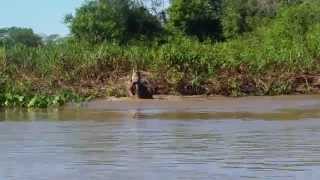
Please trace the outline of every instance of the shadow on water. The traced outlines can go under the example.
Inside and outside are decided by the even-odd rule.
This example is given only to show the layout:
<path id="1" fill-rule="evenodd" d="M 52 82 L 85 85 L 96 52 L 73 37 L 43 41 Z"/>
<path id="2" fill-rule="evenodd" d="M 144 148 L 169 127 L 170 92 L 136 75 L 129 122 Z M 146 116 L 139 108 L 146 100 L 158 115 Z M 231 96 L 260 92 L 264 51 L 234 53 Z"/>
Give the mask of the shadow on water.
<path id="1" fill-rule="evenodd" d="M 118 101 L 98 100 L 85 103 L 80 106 L 76 106 L 72 105 L 56 109 L 37 110 L 17 109 L 0 109 L 0 121 L 35 121 L 39 120 L 44 121 L 114 121 L 136 119 L 136 120 L 143 119 L 176 120 L 209 120 L 230 119 L 253 120 L 298 120 L 312 118 L 320 118 L 320 96 L 282 96 L 278 97 L 257 97 L 235 98 L 225 98 L 221 97 L 211 98 L 188 98 L 184 97 L 176 100 L 172 97 L 165 100 L 140 100 L 132 101 L 130 100 Z"/>
<path id="2" fill-rule="evenodd" d="M 16 109 L 4 109 L 0 110 L 0 121 L 111 121 L 128 120 L 132 119 L 137 120 L 151 119 L 164 120 L 225 120 L 229 119 L 248 120 L 300 120 L 314 118 L 320 118 L 320 109 L 285 109 L 274 112 L 206 112 L 208 111 L 200 112 L 192 112 L 184 111 L 170 112 L 164 111 L 160 112 L 156 111 L 146 111 L 139 109 L 132 109 L 128 111 L 103 111 L 99 110 L 77 109 L 58 109 L 38 110 Z"/>
<path id="3" fill-rule="evenodd" d="M 166 119 L 179 120 L 177 119 L 186 120 L 195 120 L 195 119 L 199 120 L 218 119 L 216 120 L 223 119 L 230 119 L 253 120 L 299 120 L 313 118 L 320 118 L 320 110 L 318 109 L 308 109 L 304 110 L 288 109 L 289 110 L 285 110 L 277 112 L 258 113 L 250 112 L 201 112 L 197 113 L 191 112 L 193 113 L 187 112 L 179 112 L 169 113 L 171 112 L 165 113 L 154 114 L 144 115 L 151 119 Z"/>
<path id="4" fill-rule="evenodd" d="M 116 112 L 110 112 L 96 111 L 80 109 L 68 109 L 70 110 L 62 109 L 51 109 L 39 110 L 17 109 L 3 109 L 1 110 L 0 111 L 0 121 L 117 121 L 123 119 L 126 115 L 122 113 Z"/>

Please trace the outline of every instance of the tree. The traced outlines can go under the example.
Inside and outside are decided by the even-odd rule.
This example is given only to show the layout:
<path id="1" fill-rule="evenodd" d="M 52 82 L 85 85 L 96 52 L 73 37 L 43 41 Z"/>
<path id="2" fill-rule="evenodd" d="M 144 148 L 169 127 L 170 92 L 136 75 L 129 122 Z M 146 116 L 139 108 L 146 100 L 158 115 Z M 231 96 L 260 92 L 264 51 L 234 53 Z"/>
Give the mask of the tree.
<path id="1" fill-rule="evenodd" d="M 29 47 L 36 47 L 42 45 L 42 40 L 40 36 L 34 33 L 32 29 L 28 28 L 12 27 L 8 28 L 4 28 L 0 29 L 0 46 L 1 44 L 4 45 L 9 46 L 17 44 L 22 44 Z"/>
<path id="2" fill-rule="evenodd" d="M 222 37 L 222 29 L 220 21 L 221 15 L 221 0 L 173 0 L 168 10 L 169 18 L 168 26 L 174 30 L 182 31 L 184 33 L 191 36 L 197 36 L 201 40 L 208 38 L 221 39 Z"/>
<path id="3" fill-rule="evenodd" d="M 156 16 L 151 14 L 142 4 L 132 0 L 92 0 L 86 2 L 83 6 L 76 10 L 75 16 L 70 15 L 66 16 L 65 21 L 69 26 L 72 34 L 77 38 L 86 40 L 93 43 L 97 43 L 105 41 L 117 41 L 123 43 L 127 42 L 133 39 L 151 39 L 162 31 L 162 27 L 160 22 Z"/>
<path id="4" fill-rule="evenodd" d="M 224 35 L 227 39 L 228 38 L 234 37 L 245 32 L 249 32 L 255 29 L 261 25 L 264 25 L 271 18 L 276 16 L 279 8 L 283 6 L 288 6 L 299 3 L 303 2 L 303 0 L 224 0 L 223 5 L 223 10 L 222 23 Z"/>

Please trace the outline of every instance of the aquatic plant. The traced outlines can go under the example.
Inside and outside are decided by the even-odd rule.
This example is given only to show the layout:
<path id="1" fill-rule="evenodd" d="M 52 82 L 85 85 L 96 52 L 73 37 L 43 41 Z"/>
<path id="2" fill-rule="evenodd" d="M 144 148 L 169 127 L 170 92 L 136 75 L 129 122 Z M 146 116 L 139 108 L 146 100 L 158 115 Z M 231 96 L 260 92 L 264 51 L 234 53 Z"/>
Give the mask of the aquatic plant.
<path id="1" fill-rule="evenodd" d="M 46 95 L 38 94 L 34 95 L 30 94 L 26 94 L 19 92 L 4 92 L 0 93 L 0 107 L 14 107 L 33 108 L 38 108 L 57 107 L 65 104 L 68 102 L 80 102 L 86 100 L 86 98 L 84 98 L 74 94 L 75 93 L 65 91 L 58 94 L 52 95 Z"/>

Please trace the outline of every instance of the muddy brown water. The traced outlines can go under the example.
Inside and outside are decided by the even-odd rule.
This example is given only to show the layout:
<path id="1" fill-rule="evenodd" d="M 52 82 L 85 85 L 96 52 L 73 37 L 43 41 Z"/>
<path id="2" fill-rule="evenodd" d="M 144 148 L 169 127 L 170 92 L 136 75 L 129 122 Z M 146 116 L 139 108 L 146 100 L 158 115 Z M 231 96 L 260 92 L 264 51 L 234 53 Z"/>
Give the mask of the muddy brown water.
<path id="1" fill-rule="evenodd" d="M 320 179 L 320 96 L 284 96 L 282 97 L 258 97 L 232 98 L 214 97 L 210 98 L 198 97 L 194 98 L 160 97 L 155 100 L 100 100 L 78 105 L 70 105 L 60 109 L 41 110 L 0 110 L 0 180 L 54 180 L 58 179 L 79 180 L 102 180 L 106 179 L 125 180 L 139 180 L 144 179 L 151 180 L 176 179 L 180 180 L 225 179 Z"/>

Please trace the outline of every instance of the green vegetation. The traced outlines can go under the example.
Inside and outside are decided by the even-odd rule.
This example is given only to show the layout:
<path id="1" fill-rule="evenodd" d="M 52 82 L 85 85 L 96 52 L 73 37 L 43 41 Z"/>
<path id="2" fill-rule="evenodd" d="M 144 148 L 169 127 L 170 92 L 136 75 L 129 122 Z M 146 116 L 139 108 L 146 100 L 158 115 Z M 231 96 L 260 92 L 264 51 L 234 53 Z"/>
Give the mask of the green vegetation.
<path id="1" fill-rule="evenodd" d="M 22 92 L 14 91 L 8 91 L 10 92 L 5 92 L 1 94 L 0 99 L 0 106 L 5 107 L 16 107 L 37 108 L 44 108 L 56 106 L 57 107 L 62 105 L 68 102 L 80 102 L 86 99 L 69 92 L 63 92 L 59 94 L 55 95 L 36 95 L 26 94 Z"/>
<path id="2" fill-rule="evenodd" d="M 187 35 L 192 36 L 196 36 L 201 40 L 210 37 L 210 38 L 221 39 L 221 34 L 222 35 L 220 19 L 221 15 L 221 0 L 188 0 L 190 1 L 182 0 L 176 0 L 171 2 L 172 4 L 169 9 L 169 16 L 170 18 L 168 24 L 169 27 L 177 31 L 181 31 Z"/>
<path id="3" fill-rule="evenodd" d="M 28 47 L 36 47 L 41 45 L 42 43 L 41 37 L 33 32 L 33 30 L 28 28 L 24 28 L 12 27 L 10 28 L 6 28 L 0 29 L 0 45 L 3 46 L 9 46 L 20 45 L 24 45 Z"/>
<path id="4" fill-rule="evenodd" d="M 5 31 L 8 35 L 8 29 L 0 30 L 0 87 L 0 106 L 11 107 L 40 107 L 57 106 L 72 101 L 79 101 L 90 98 L 113 96 L 126 96 L 126 84 L 133 68 L 150 72 L 150 77 L 157 85 L 157 93 L 174 94 L 217 94 L 231 96 L 256 95 L 275 95 L 299 93 L 315 93 L 320 92 L 320 5 L 319 1 L 296 1 L 266 0 L 262 1 L 254 0 L 241 0 L 242 3 L 226 0 L 206 0 L 202 1 L 184 0 L 174 0 L 169 8 L 165 17 L 162 13 L 154 14 L 141 4 L 134 1 L 126 0 L 118 1 L 89 1 L 76 11 L 74 16 L 68 15 L 66 20 L 73 34 L 69 37 L 61 38 L 52 35 L 47 41 L 31 45 L 17 39 L 9 43 L 7 35 L 1 35 Z"/>
<path id="5" fill-rule="evenodd" d="M 71 31 L 75 37 L 94 43 L 100 43 L 104 41 L 115 41 L 123 43 L 127 42 L 131 40 L 144 39 L 149 40 L 161 32 L 162 28 L 159 20 L 153 15 L 140 3 L 130 0 L 105 0 L 103 1 L 87 1 L 81 8 L 77 9 L 74 17 L 71 15 L 67 15 L 65 19 L 66 23 L 69 24 Z"/>

